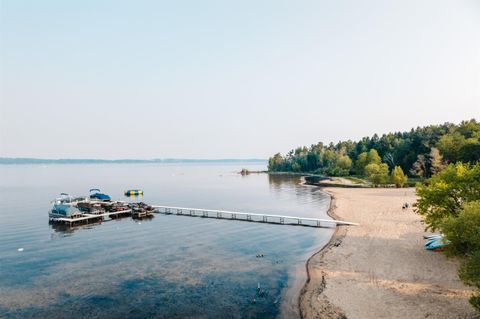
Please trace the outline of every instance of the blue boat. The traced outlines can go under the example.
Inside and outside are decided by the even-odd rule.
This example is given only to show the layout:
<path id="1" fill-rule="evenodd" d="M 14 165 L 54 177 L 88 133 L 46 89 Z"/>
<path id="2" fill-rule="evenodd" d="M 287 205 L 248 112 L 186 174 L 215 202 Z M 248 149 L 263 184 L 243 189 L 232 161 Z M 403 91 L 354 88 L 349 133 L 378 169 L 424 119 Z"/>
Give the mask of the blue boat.
<path id="1" fill-rule="evenodd" d="M 82 198 L 75 198 L 65 193 L 61 193 L 60 197 L 55 199 L 52 203 L 53 205 L 51 210 L 49 213 L 50 218 L 72 218 L 83 215 L 77 206 L 78 201 Z"/>
<path id="2" fill-rule="evenodd" d="M 442 249 L 450 243 L 450 242 L 446 240 L 444 240 L 443 235 L 437 235 L 433 236 L 430 236 L 425 244 L 425 249 L 428 250 L 444 250 Z"/>
<path id="3" fill-rule="evenodd" d="M 112 198 L 108 195 L 103 193 L 101 193 L 100 189 L 99 189 L 93 188 L 95 189 L 90 189 L 90 198 L 92 199 L 96 199 L 102 201 L 110 201 L 111 199 Z"/>

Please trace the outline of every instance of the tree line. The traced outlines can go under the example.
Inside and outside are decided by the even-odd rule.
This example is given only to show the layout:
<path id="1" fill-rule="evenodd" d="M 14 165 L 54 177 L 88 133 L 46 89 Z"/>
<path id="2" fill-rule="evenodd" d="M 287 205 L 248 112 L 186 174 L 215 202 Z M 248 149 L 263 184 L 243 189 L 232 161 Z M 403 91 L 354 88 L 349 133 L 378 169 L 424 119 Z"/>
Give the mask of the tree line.
<path id="1" fill-rule="evenodd" d="M 457 124 L 447 123 L 422 127 L 418 127 L 407 132 L 399 132 L 384 134 L 380 137 L 376 134 L 371 137 L 365 137 L 358 141 L 341 141 L 336 144 L 332 143 L 327 145 L 321 142 L 314 144 L 309 147 L 304 146 L 291 150 L 285 155 L 278 153 L 269 158 L 268 171 L 285 172 L 305 172 L 333 176 L 359 175 L 368 177 L 376 184 L 382 184 L 406 179 L 406 176 L 413 176 L 423 178 L 428 178 L 442 170 L 447 164 L 456 162 L 475 163 L 480 160 L 480 123 L 473 119 Z"/>

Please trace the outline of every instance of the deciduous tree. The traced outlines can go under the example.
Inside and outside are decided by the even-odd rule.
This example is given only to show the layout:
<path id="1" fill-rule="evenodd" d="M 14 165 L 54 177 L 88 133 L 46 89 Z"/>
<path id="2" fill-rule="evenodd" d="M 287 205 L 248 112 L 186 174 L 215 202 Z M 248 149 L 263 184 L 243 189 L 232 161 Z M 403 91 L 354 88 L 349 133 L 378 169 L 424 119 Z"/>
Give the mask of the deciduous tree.
<path id="1" fill-rule="evenodd" d="M 392 170 L 391 177 L 392 183 L 394 183 L 395 184 L 397 188 L 403 187 L 406 183 L 407 182 L 407 178 L 404 173 L 400 166 L 394 166 L 396 167 Z"/>
<path id="2" fill-rule="evenodd" d="M 448 165 L 439 173 L 433 176 L 424 183 L 417 185 L 416 193 L 419 197 L 415 205 L 416 211 L 424 217 L 424 221 L 428 229 L 435 230 L 439 228 L 445 218 L 457 216 L 464 203 L 470 201 L 480 200 L 480 162 L 474 165 L 458 163 Z"/>
<path id="3" fill-rule="evenodd" d="M 458 132 L 455 132 L 443 135 L 439 140 L 437 146 L 441 152 L 444 158 L 448 163 L 452 163 L 456 162 L 460 160 L 460 151 L 465 143 L 465 137 Z"/>
<path id="4" fill-rule="evenodd" d="M 388 165 L 384 163 L 380 164 L 373 163 L 369 164 L 365 167 L 365 175 L 369 178 L 371 182 L 378 185 L 379 184 L 386 184 L 388 181 Z"/>
<path id="5" fill-rule="evenodd" d="M 367 163 L 370 164 L 381 164 L 381 158 L 378 153 L 376 149 L 371 149 L 368 153 L 367 159 Z"/>
<path id="6" fill-rule="evenodd" d="M 366 165 L 368 165 L 368 159 L 367 161 L 368 155 L 368 153 L 367 152 L 363 152 L 359 154 L 356 162 L 355 163 L 355 167 L 356 173 L 360 175 L 364 175 L 364 170 Z"/>

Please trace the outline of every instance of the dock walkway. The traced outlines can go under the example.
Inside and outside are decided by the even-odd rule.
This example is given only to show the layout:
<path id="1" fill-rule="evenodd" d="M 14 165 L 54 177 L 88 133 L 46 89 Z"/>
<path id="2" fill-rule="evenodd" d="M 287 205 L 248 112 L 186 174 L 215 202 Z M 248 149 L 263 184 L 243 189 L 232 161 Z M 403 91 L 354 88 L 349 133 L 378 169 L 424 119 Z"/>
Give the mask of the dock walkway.
<path id="1" fill-rule="evenodd" d="M 339 225 L 346 225 L 350 226 L 359 225 L 359 224 L 351 222 L 329 219 L 324 219 L 304 217 L 269 214 L 250 213 L 221 210 L 216 210 L 196 208 L 190 208 L 166 206 L 152 205 L 152 207 L 156 208 L 157 213 L 169 215 L 172 214 L 186 216 L 223 219 L 247 221 L 252 222 L 256 222 L 277 224 L 296 225 L 314 227 L 325 227 L 330 228 Z"/>
<path id="2" fill-rule="evenodd" d="M 99 214 L 89 214 L 87 213 L 83 214 L 79 217 L 72 218 L 62 217 L 50 217 L 50 221 L 55 222 L 70 224 L 93 221 L 102 219 L 106 217 L 110 217 L 114 216 L 117 217 L 129 215 L 133 212 L 130 208 L 125 210 L 117 211 Z"/>

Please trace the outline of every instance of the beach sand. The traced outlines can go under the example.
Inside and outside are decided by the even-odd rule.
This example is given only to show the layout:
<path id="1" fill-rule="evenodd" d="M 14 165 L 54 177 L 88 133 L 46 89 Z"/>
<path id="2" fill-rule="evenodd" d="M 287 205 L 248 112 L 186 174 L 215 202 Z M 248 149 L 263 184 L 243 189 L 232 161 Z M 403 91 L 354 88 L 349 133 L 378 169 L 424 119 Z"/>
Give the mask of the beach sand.
<path id="1" fill-rule="evenodd" d="M 334 218 L 360 223 L 360 226 L 339 227 L 327 246 L 311 258 L 307 264 L 309 279 L 303 289 L 299 300 L 301 313 L 304 318 L 471 318 L 480 318 L 467 301 L 473 290 L 463 284 L 457 277 L 458 262 L 453 259 L 449 259 L 442 253 L 427 251 L 423 248 L 424 241 L 422 237 L 425 233 L 420 216 L 414 213 L 412 209 L 402 210 L 402 205 L 406 202 L 413 204 L 416 200 L 414 189 L 375 189 L 325 188 L 324 190 L 333 196 L 331 213 Z"/>

